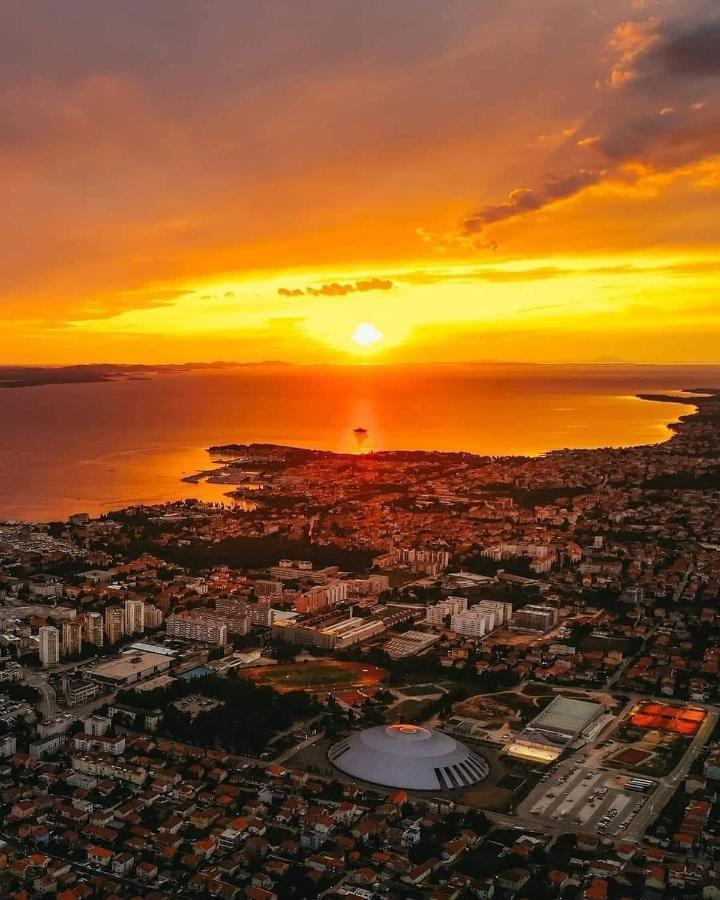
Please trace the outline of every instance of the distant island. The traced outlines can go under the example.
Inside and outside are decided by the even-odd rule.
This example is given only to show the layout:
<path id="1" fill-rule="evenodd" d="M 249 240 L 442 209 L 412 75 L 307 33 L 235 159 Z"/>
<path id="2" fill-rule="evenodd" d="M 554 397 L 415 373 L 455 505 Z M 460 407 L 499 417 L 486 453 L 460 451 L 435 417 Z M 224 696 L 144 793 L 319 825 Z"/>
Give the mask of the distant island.
<path id="1" fill-rule="evenodd" d="M 256 363 L 248 363 L 217 361 L 208 363 L 198 362 L 190 362 L 179 364 L 153 365 L 141 364 L 94 364 L 63 366 L 0 366 L 0 388 L 16 388 L 83 383 L 101 383 L 126 379 L 149 378 L 157 375 L 178 374 L 201 370 L 245 368 L 262 368 L 290 365 L 281 361 L 268 360 Z"/>

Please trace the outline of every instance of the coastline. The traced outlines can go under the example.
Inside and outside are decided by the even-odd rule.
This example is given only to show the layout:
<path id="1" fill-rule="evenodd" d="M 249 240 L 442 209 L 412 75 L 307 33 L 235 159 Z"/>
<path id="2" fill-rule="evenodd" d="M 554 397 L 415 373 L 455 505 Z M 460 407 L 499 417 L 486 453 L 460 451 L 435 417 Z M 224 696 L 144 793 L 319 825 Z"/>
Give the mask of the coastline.
<path id="1" fill-rule="evenodd" d="M 535 456 L 509 455 L 503 456 L 480 454 L 468 451 L 418 450 L 384 450 L 349 453 L 270 443 L 261 443 L 212 445 L 206 449 L 207 454 L 225 458 L 225 462 L 217 468 L 203 471 L 187 477 L 183 481 L 196 484 L 203 480 L 217 484 L 232 484 L 232 472 L 244 463 L 256 466 L 264 462 L 276 465 L 281 461 L 286 465 L 305 463 L 312 460 L 341 459 L 357 460 L 367 456 L 382 460 L 436 461 L 440 459 L 484 461 L 491 458 L 511 465 L 527 460 L 539 460 L 546 457 L 589 455 L 605 452 L 624 453 L 655 448 L 661 451 L 686 434 L 692 433 L 693 425 L 699 423 L 704 414 L 720 422 L 720 388 L 682 388 L 683 397 L 667 393 L 638 393 L 634 395 L 637 399 L 650 402 L 671 403 L 694 407 L 694 413 L 678 415 L 678 420 L 666 423 L 668 434 L 665 440 L 647 444 L 635 444 L 623 447 L 573 448 L 554 449 Z M 227 492 L 225 496 L 241 502 L 247 499 L 248 493 L 239 481 L 235 489 Z M 262 506 L 262 495 L 258 497 L 254 487 L 252 492 L 257 505 Z M 703 408 L 715 409 L 715 416 Z"/>
<path id="2" fill-rule="evenodd" d="M 664 443 L 669 443 L 686 429 L 697 417 L 701 417 L 705 411 L 703 407 L 710 407 L 717 406 L 718 415 L 720 415 L 720 388 L 701 387 L 692 389 L 688 388 L 681 389 L 686 396 L 680 397 L 672 394 L 662 393 L 639 393 L 635 395 L 640 399 L 651 402 L 666 403 L 673 403 L 694 406 L 695 412 L 685 415 L 680 415 L 677 422 L 668 423 L 666 427 L 673 433 Z"/>
<path id="3" fill-rule="evenodd" d="M 255 457 L 264 453 L 271 453 L 281 450 L 290 455 L 307 458 L 339 457 L 356 458 L 367 455 L 378 457 L 419 457 L 426 456 L 433 459 L 443 456 L 456 458 L 469 457 L 480 459 L 491 457 L 506 460 L 535 459 L 552 454 L 565 453 L 591 453 L 608 450 L 621 451 L 644 447 L 660 446 L 672 440 L 683 424 L 699 415 L 703 400 L 720 401 L 720 388 L 704 388 L 700 389 L 681 389 L 692 396 L 678 397 L 671 394 L 637 393 L 634 398 L 645 401 L 670 403 L 695 407 L 695 412 L 679 415 L 678 420 L 663 424 L 670 433 L 665 440 L 648 443 L 637 443 L 621 446 L 602 446 L 594 448 L 555 448 L 539 454 L 485 454 L 472 451 L 460 451 L 436 449 L 394 449 L 372 450 L 355 453 L 306 447 L 292 444 L 280 444 L 268 442 L 232 443 L 207 446 L 206 453 L 211 456 L 225 457 L 226 463 L 218 468 L 200 471 L 182 479 L 187 482 L 194 483 L 237 462 L 238 455 L 247 455 Z M 704 397 L 694 396 L 703 392 Z"/>
<path id="4" fill-rule="evenodd" d="M 483 452 L 486 432 L 492 439 L 492 418 L 486 426 L 478 415 L 468 420 L 465 445 L 462 429 L 454 422 L 455 440 L 447 441 L 443 433 L 423 428 L 410 438 L 419 449 L 402 449 L 402 433 L 386 428 L 391 449 L 376 449 L 383 441 L 383 420 L 379 425 L 367 412 L 351 412 L 346 432 L 336 430 L 337 422 L 317 435 L 315 446 L 298 442 L 290 427 L 282 429 L 297 441 L 217 443 L 203 449 L 201 430 L 181 447 L 159 445 L 148 457 L 135 442 L 156 440 L 141 434 L 131 446 L 134 457 L 125 451 L 100 455 L 94 445 L 83 451 L 88 456 L 57 456 L 57 448 L 38 457 L 22 455 L 25 441 L 9 439 L 5 453 L 18 453 L 23 461 L 7 469 L 7 487 L 0 491 L 0 518 L 8 520 L 35 522 L 58 521 L 77 511 L 90 511 L 94 516 L 137 505 L 156 506 L 186 499 L 225 503 L 234 498 L 249 504 L 263 503 L 265 493 L 251 488 L 252 478 L 238 472 L 238 456 L 257 451 L 294 456 L 297 460 L 372 457 L 380 460 L 475 461 L 490 457 L 512 464 L 519 460 L 539 460 L 546 456 L 589 459 L 606 450 L 622 454 L 638 447 L 673 447 L 672 440 L 708 411 L 720 392 L 719 388 L 694 388 L 680 394 L 676 385 L 693 381 L 683 378 L 658 386 L 658 390 L 639 391 L 633 388 L 613 394 L 615 406 L 605 404 L 603 426 L 597 429 L 598 442 L 590 444 L 594 434 L 568 429 L 555 430 L 555 421 L 593 423 L 597 406 L 578 402 L 578 410 L 543 409 L 544 394 L 528 395 L 536 412 L 529 424 L 533 437 L 527 450 L 518 443 L 503 448 L 501 440 L 489 441 L 490 450 Z M 631 412 L 643 406 L 639 401 L 675 403 L 685 407 L 672 416 Z M 51 480 L 40 496 L 34 484 L 44 483 L 44 465 L 52 459 L 66 474 L 56 485 Z M 55 403 L 42 387 L 37 394 L 38 422 L 45 422 Z M 491 411 L 502 419 L 503 409 L 511 409 L 511 393 L 490 405 Z M 368 427 L 370 438 L 360 444 L 352 429 L 360 424 Z M 116 384 L 97 388 L 123 398 L 130 391 Z M 6 414 L 22 423 L 17 400 L 6 404 Z M 89 400 L 84 390 L 74 395 L 76 411 L 84 408 Z M 251 439 L 255 424 L 240 419 L 241 435 Z M 633 417 L 656 424 L 635 430 L 627 426 Z M 575 407 L 575 396 L 555 400 L 556 407 Z M 613 443 L 614 409 L 618 410 L 617 444 Z M 321 449 L 323 443 L 332 447 L 336 437 L 344 435 L 337 450 Z M 707 372 L 696 383 L 714 380 L 713 373 Z M 432 449 L 435 434 L 440 434 L 439 449 Z M 19 495 L 17 488 L 25 479 L 26 489 Z M 13 391 L 2 391 L 2 397 L 11 397 Z M 504 439 L 504 426 L 501 421 L 499 432 Z M 223 473 L 223 466 L 236 466 Z M 260 423 L 258 434 L 266 430 Z M 16 427 L 16 438 L 23 435 Z"/>

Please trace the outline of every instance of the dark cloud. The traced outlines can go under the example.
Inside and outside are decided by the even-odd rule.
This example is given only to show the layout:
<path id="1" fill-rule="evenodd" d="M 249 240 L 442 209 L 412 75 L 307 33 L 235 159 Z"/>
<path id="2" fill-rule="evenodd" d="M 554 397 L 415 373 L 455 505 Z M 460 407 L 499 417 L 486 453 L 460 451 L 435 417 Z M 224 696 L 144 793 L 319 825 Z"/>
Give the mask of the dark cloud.
<path id="1" fill-rule="evenodd" d="M 650 74 L 659 72 L 682 78 L 709 78 L 720 77 L 720 19 L 709 22 L 697 22 L 668 28 L 658 43 L 651 47 L 640 61 L 638 68 L 647 70 Z"/>
<path id="2" fill-rule="evenodd" d="M 698 163 L 720 152 L 720 114 L 718 110 L 720 67 L 720 19 L 710 15 L 690 21 L 665 21 L 655 18 L 624 23 L 616 27 L 607 44 L 617 58 L 603 87 L 605 102 L 587 118 L 582 129 L 567 139 L 554 155 L 559 174 L 552 174 L 539 186 L 521 185 L 510 192 L 506 201 L 480 208 L 460 222 L 458 239 L 471 237 L 478 247 L 489 244 L 483 233 L 491 225 L 532 213 L 573 196 L 608 177 L 630 180 L 639 177 L 627 168 L 632 163 L 646 171 L 663 172 Z"/>
<path id="3" fill-rule="evenodd" d="M 481 231 L 488 225 L 541 209 L 550 204 L 574 195 L 585 187 L 598 182 L 600 175 L 597 171 L 581 170 L 549 178 L 543 186 L 537 189 L 521 188 L 516 189 L 509 194 L 508 200 L 500 204 L 487 206 L 472 214 L 464 220 L 462 227 L 464 234 L 473 234 Z"/>
<path id="4" fill-rule="evenodd" d="M 394 286 L 393 282 L 387 279 L 373 278 L 350 283 L 341 283 L 335 282 L 323 284 L 319 287 L 310 286 L 304 290 L 283 288 L 278 289 L 278 294 L 285 297 L 310 296 L 325 296 L 332 297 L 343 296 L 353 293 L 359 293 L 373 291 L 382 291 L 391 290 Z"/>

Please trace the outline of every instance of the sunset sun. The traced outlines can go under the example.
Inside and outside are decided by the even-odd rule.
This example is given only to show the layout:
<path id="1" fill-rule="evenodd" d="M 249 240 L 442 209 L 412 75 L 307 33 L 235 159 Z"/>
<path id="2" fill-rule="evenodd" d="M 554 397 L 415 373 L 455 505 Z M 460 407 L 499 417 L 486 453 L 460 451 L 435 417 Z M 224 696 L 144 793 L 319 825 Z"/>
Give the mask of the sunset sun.
<path id="1" fill-rule="evenodd" d="M 362 347 L 367 347 L 376 344 L 382 339 L 383 335 L 373 323 L 359 323 L 356 327 L 352 336 L 353 342 Z"/>

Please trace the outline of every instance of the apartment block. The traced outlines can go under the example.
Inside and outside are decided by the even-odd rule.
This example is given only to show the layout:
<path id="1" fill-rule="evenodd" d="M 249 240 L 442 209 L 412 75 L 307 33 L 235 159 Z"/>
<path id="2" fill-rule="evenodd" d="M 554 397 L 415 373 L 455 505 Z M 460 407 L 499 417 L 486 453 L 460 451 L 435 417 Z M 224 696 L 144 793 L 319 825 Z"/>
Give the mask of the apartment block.
<path id="1" fill-rule="evenodd" d="M 557 611 L 554 607 L 543 605 L 528 604 L 516 611 L 512 619 L 512 624 L 517 628 L 523 630 L 541 632 L 546 632 L 553 628 L 557 623 L 558 618 Z"/>
<path id="2" fill-rule="evenodd" d="M 169 616 L 166 622 L 166 632 L 168 636 L 207 643 L 217 646 L 223 646 L 227 643 L 228 635 L 227 625 L 223 619 L 215 615 L 202 611 L 197 610 L 190 612 Z"/>

